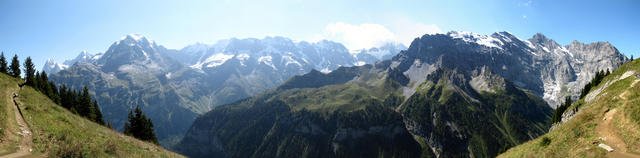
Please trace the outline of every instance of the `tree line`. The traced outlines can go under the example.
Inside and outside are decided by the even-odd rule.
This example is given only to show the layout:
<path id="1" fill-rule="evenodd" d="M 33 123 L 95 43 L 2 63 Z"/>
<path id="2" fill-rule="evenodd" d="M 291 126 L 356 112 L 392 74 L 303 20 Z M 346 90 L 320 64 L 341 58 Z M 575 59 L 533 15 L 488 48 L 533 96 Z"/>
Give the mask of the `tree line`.
<path id="1" fill-rule="evenodd" d="M 600 84 L 604 77 L 608 76 L 611 73 L 608 68 L 606 71 L 601 70 L 596 72 L 596 74 L 592 80 L 589 83 L 585 84 L 585 85 L 581 91 L 580 98 L 578 99 L 583 99 L 589 92 L 590 90 Z M 571 97 L 570 96 L 566 96 L 565 98 L 565 102 L 558 106 L 554 111 L 552 118 L 552 123 L 556 123 L 561 121 L 563 113 L 565 112 L 572 103 Z"/>
<path id="2" fill-rule="evenodd" d="M 46 72 L 37 72 L 31 58 L 28 56 L 23 64 L 24 68 L 24 82 L 22 86 L 29 86 L 40 92 L 57 104 L 69 110 L 74 113 L 86 118 L 101 125 L 106 125 L 99 107 L 96 100 L 93 100 L 90 95 L 86 86 L 84 86 L 82 93 L 68 88 L 64 84 L 59 89 L 54 83 L 49 81 Z M 17 54 L 14 56 L 8 69 L 6 69 L 6 60 L 3 52 L 0 55 L 0 72 L 8 74 L 13 77 L 18 78 L 21 76 L 20 66 Z"/>
<path id="3" fill-rule="evenodd" d="M 609 72 L 608 68 L 606 72 L 602 70 L 598 71 L 594 77 L 590 82 L 586 84 L 582 90 L 580 95 L 580 99 L 584 98 L 588 93 L 591 89 L 592 88 L 598 85 L 602 80 L 605 77 L 610 74 L 610 70 Z"/>
<path id="4" fill-rule="evenodd" d="M 82 91 L 78 91 L 63 84 L 59 87 L 48 79 L 47 73 L 43 71 L 41 72 L 36 71 L 35 66 L 30 57 L 27 57 L 23 65 L 24 67 L 24 82 L 21 86 L 29 86 L 40 92 L 57 104 L 80 116 L 84 117 L 98 124 L 112 128 L 111 122 L 105 122 L 97 100 L 91 98 L 87 85 L 83 87 Z M 139 107 L 136 107 L 136 109 L 129 112 L 128 121 L 125 125 L 124 129 L 124 133 L 144 141 L 148 141 L 153 143 L 158 144 L 158 140 L 153 130 L 153 124 L 151 120 L 144 115 Z M 22 73 L 17 53 L 12 59 L 10 64 L 8 64 L 3 52 L 0 55 L 0 72 L 11 76 L 15 78 L 20 78 Z"/>

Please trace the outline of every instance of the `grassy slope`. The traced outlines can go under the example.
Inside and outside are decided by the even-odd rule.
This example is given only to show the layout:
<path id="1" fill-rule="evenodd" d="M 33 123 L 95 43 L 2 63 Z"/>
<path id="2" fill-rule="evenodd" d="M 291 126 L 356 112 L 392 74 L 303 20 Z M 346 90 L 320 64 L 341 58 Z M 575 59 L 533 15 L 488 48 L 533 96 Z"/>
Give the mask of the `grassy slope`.
<path id="1" fill-rule="evenodd" d="M 14 117 L 13 116 L 13 111 L 12 109 L 13 103 L 11 99 L 12 92 L 18 89 L 17 84 L 19 80 L 8 76 L 3 74 L 0 74 L 0 122 L 0 155 L 4 155 L 16 151 L 20 142 L 20 138 L 14 134 L 20 130 L 16 129 L 17 125 Z"/>
<path id="2" fill-rule="evenodd" d="M 182 157 L 179 155 L 171 152 L 151 143 L 143 142 L 131 137 L 123 135 L 117 132 L 87 120 L 70 112 L 54 103 L 45 96 L 31 88 L 25 86 L 18 92 L 19 96 L 17 100 L 21 103 L 21 110 L 23 113 L 26 121 L 32 129 L 33 134 L 34 153 L 43 153 L 53 157 L 76 157 L 80 156 L 87 157 Z M 17 81 L 3 74 L 0 74 L 0 85 L 17 85 Z M 8 89 L 3 86 L 0 90 L 4 93 Z M 1 99 L 8 99 L 3 95 Z M 6 118 L 6 114 L 1 116 Z"/>
<path id="3" fill-rule="evenodd" d="M 513 148 L 498 157 L 603 157 L 607 152 L 603 149 L 597 147 L 602 141 L 598 139 L 598 135 L 595 130 L 598 123 L 603 117 L 606 111 L 617 108 L 618 115 L 614 117 L 613 123 L 618 133 L 623 139 L 628 147 L 627 151 L 636 153 L 640 153 L 640 84 L 636 84 L 633 88 L 631 84 L 637 79 L 632 75 L 616 82 L 612 82 L 616 79 L 620 78 L 625 72 L 630 71 L 640 72 L 640 62 L 635 61 L 625 64 L 604 79 L 598 86 L 592 89 L 605 88 L 595 99 L 588 102 L 582 99 L 573 104 L 569 109 L 579 108 L 579 112 L 574 118 L 559 126 L 554 130 L 538 138 Z M 551 140 L 548 145 L 543 145 L 542 139 L 547 138 Z M 611 82 L 610 86 L 604 87 L 606 82 Z M 620 97 L 624 93 L 625 98 Z M 594 93 L 593 89 L 590 93 Z"/>

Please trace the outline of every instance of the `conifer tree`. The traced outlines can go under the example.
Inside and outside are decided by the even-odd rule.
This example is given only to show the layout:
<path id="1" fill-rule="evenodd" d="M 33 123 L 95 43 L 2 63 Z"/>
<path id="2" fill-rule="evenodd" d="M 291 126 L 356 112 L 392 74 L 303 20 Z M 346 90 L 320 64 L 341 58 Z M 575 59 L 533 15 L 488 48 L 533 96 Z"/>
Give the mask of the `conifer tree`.
<path id="1" fill-rule="evenodd" d="M 552 117 L 552 123 L 556 123 L 562 121 L 562 116 L 565 111 L 566 111 L 569 106 L 571 106 L 572 101 L 570 96 L 566 96 L 565 98 L 565 102 L 560 105 L 555 109 L 553 114 Z"/>
<path id="2" fill-rule="evenodd" d="M 33 82 L 34 82 L 32 86 L 33 88 L 37 90 L 42 91 L 41 88 L 41 86 L 40 86 L 42 82 L 41 80 L 40 73 L 36 72 L 35 75 Z"/>
<path id="3" fill-rule="evenodd" d="M 13 58 L 11 63 L 9 67 L 10 67 L 10 74 L 11 76 L 16 78 L 20 77 L 21 72 L 20 69 L 20 65 L 17 54 L 16 53 Z"/>
<path id="4" fill-rule="evenodd" d="M 53 93 L 52 100 L 55 102 L 59 105 L 61 105 L 61 100 L 59 92 L 57 87 L 53 82 L 49 82 L 49 87 L 51 87 L 52 95 Z"/>
<path id="5" fill-rule="evenodd" d="M 75 90 L 71 90 L 70 95 L 69 93 L 70 108 L 69 110 L 77 114 L 80 114 L 78 110 L 79 106 L 79 99 L 78 92 Z"/>
<path id="6" fill-rule="evenodd" d="M 144 141 L 148 141 L 153 143 L 158 144 L 157 138 L 153 130 L 153 124 L 151 120 L 152 119 L 147 118 L 140 108 L 137 106 L 134 111 L 130 111 L 128 115 L 128 122 L 125 123 L 124 128 L 124 134 L 132 136 L 136 138 Z"/>
<path id="7" fill-rule="evenodd" d="M 61 104 L 63 107 L 70 110 L 72 106 L 72 103 L 69 90 L 64 83 L 60 89 L 60 90 Z"/>
<path id="8" fill-rule="evenodd" d="M 25 60 L 23 67 L 24 66 L 25 77 L 24 78 L 26 82 L 26 85 L 33 86 L 31 87 L 36 87 L 36 85 L 34 83 L 36 70 L 31 58 L 29 57 L 28 56 Z"/>
<path id="9" fill-rule="evenodd" d="M 36 82 L 38 82 L 39 83 L 38 87 L 40 87 L 41 91 L 42 92 L 48 96 L 48 97 L 53 98 L 53 88 L 48 80 L 48 79 L 47 75 L 45 71 L 42 71 L 40 75 L 40 80 Z"/>
<path id="10" fill-rule="evenodd" d="M 0 73 L 8 74 L 8 67 L 7 63 L 8 64 L 5 57 L 3 52 L 1 52 L 0 55 Z"/>
<path id="11" fill-rule="evenodd" d="M 92 109 L 96 109 L 94 111 L 95 115 L 95 119 L 94 121 L 99 124 L 101 125 L 105 125 L 105 120 L 104 122 L 103 116 L 101 112 L 100 108 L 96 100 L 94 100 L 93 104 L 94 108 Z"/>
<path id="12" fill-rule="evenodd" d="M 81 94 L 79 97 L 79 102 L 76 109 L 80 115 L 89 119 L 90 120 L 95 120 L 95 116 L 96 118 L 94 111 L 95 111 L 92 103 L 91 98 L 89 94 L 87 86 L 84 86 Z"/>

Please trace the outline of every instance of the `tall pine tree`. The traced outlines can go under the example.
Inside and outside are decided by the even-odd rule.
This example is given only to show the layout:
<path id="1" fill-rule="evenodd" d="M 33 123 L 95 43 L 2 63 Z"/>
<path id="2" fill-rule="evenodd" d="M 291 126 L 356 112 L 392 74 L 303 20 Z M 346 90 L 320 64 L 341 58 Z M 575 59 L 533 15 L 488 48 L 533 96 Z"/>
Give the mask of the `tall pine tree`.
<path id="1" fill-rule="evenodd" d="M 33 83 L 34 85 L 32 87 L 37 90 L 42 91 L 41 86 L 40 86 L 42 82 L 42 80 L 40 76 L 40 73 L 36 72 L 35 75 L 35 77 L 33 78 L 35 78 L 33 82 L 35 83 Z"/>
<path id="2" fill-rule="evenodd" d="M 53 92 L 54 94 L 53 88 L 48 80 L 48 79 L 47 75 L 45 71 L 42 71 L 39 76 L 40 76 L 40 79 L 36 81 L 38 85 L 37 86 L 41 91 L 42 92 L 51 98 L 55 97 L 54 96 Z"/>
<path id="3" fill-rule="evenodd" d="M 10 67 L 10 75 L 16 78 L 20 77 L 21 72 L 20 69 L 20 65 L 17 54 L 13 56 L 13 58 L 11 63 L 9 67 Z"/>
<path id="4" fill-rule="evenodd" d="M 94 109 L 95 118 L 94 122 L 95 122 L 101 125 L 105 125 L 105 120 L 104 122 L 103 116 L 101 112 L 100 108 L 96 100 L 94 100 L 93 104 L 95 111 Z"/>
<path id="5" fill-rule="evenodd" d="M 24 68 L 26 85 L 33 86 L 31 87 L 35 87 L 38 86 L 34 84 L 36 70 L 31 58 L 29 57 L 28 56 L 25 60 L 24 64 Z"/>
<path id="6" fill-rule="evenodd" d="M 147 118 L 140 108 L 137 105 L 134 111 L 130 111 L 128 115 L 128 122 L 125 123 L 124 128 L 124 134 L 129 135 L 141 140 L 151 142 L 157 144 L 158 144 L 158 141 L 156 136 L 153 130 L 153 124 L 151 120 L 152 119 Z"/>
<path id="7" fill-rule="evenodd" d="M 67 88 L 67 87 L 64 83 L 60 89 L 61 104 L 64 108 L 71 110 L 73 102 L 71 98 L 70 93 L 71 90 Z"/>
<path id="8" fill-rule="evenodd" d="M 55 102 L 60 105 L 61 104 L 61 100 L 59 92 L 57 87 L 53 82 L 49 82 L 49 87 L 51 87 L 52 95 L 53 93 L 52 100 Z"/>
<path id="9" fill-rule="evenodd" d="M 75 90 L 71 90 L 69 94 L 70 108 L 69 110 L 77 114 L 79 114 L 78 110 L 79 100 L 78 92 Z"/>
<path id="10" fill-rule="evenodd" d="M 7 63 L 8 64 L 5 57 L 3 52 L 1 52 L 0 55 L 0 73 L 8 74 L 8 67 Z"/>
<path id="11" fill-rule="evenodd" d="M 77 112 L 82 116 L 87 118 L 91 120 L 95 120 L 94 108 L 92 103 L 91 98 L 89 94 L 87 86 L 85 86 L 84 85 L 83 90 L 80 96 L 78 105 L 76 107 Z"/>

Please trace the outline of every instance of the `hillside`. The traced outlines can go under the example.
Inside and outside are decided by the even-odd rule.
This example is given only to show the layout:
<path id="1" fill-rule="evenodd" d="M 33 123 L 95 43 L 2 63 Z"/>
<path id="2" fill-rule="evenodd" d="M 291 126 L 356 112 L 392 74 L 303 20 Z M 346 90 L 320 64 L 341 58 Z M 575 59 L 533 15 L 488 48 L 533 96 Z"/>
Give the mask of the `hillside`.
<path id="1" fill-rule="evenodd" d="M 159 146 L 147 142 L 143 142 L 131 137 L 124 135 L 74 114 L 60 106 L 54 103 L 47 97 L 27 86 L 21 88 L 17 85 L 22 81 L 0 73 L 0 100 L 2 104 L 0 111 L 0 134 L 1 138 L 0 145 L 0 155 L 11 157 L 27 156 L 32 154 L 36 157 L 182 157 L 182 156 L 166 150 Z M 15 106 L 14 101 L 18 104 L 19 109 Z"/>
<path id="2" fill-rule="evenodd" d="M 513 148 L 498 157 L 612 157 L 640 157 L 640 83 L 640 63 L 636 60 L 625 64 L 603 79 L 601 83 L 590 91 L 587 96 L 572 104 L 563 115 L 563 122 L 546 134 L 538 138 Z M 602 143 L 614 149 L 614 152 L 608 152 L 604 149 L 599 147 Z"/>

